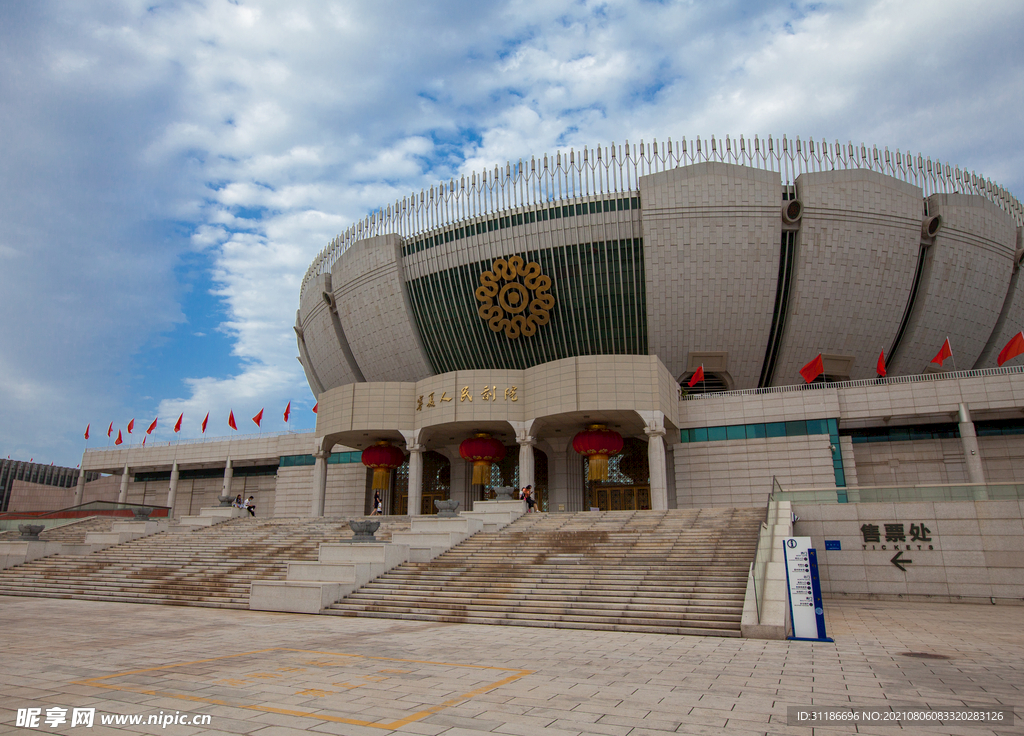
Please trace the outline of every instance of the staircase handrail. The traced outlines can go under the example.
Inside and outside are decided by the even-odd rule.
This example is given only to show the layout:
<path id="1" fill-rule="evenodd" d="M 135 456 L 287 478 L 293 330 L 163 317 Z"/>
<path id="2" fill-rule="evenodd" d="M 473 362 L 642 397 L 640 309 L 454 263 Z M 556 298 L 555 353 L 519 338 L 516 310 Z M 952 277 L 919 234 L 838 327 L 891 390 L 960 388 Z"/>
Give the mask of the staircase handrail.
<path id="1" fill-rule="evenodd" d="M 773 549 L 774 523 L 778 510 L 778 501 L 775 496 L 775 489 L 782 490 L 777 478 L 773 475 L 772 488 L 768 495 L 765 510 L 765 517 L 762 523 L 755 549 L 754 559 L 751 563 L 750 570 L 753 586 L 759 624 L 761 621 L 761 612 L 763 607 L 767 567 Z"/>

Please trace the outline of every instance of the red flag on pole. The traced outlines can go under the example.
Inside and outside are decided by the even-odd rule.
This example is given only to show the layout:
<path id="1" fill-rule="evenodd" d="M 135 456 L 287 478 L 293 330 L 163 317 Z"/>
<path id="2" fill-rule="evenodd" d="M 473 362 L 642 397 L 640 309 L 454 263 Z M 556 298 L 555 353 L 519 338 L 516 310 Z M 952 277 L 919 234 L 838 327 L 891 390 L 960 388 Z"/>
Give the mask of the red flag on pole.
<path id="1" fill-rule="evenodd" d="M 142 446 L 144 447 L 147 439 L 148 439 L 148 433 L 145 437 L 144 435 Z"/>
<path id="2" fill-rule="evenodd" d="M 264 410 L 262 407 L 261 409 L 252 419 L 253 422 L 260 428 Z"/>
<path id="3" fill-rule="evenodd" d="M 118 445 L 122 444 L 123 440 L 122 439 L 122 435 L 120 430 L 119 428 L 117 437 L 114 444 Z"/>
<path id="4" fill-rule="evenodd" d="M 946 358 L 952 357 L 951 349 L 948 337 L 947 337 L 938 353 L 930 362 L 935 363 L 941 366 Z"/>
<path id="5" fill-rule="evenodd" d="M 703 365 L 701 364 L 688 382 L 688 386 L 692 388 L 699 382 L 704 381 L 704 372 Z"/>
<path id="6" fill-rule="evenodd" d="M 817 357 L 801 368 L 799 372 L 804 379 L 806 383 L 811 383 L 819 376 L 824 373 L 822 355 L 819 353 Z"/>
<path id="7" fill-rule="evenodd" d="M 111 421 L 107 434 L 108 438 L 112 436 L 113 428 L 112 422 Z"/>
<path id="8" fill-rule="evenodd" d="M 151 434 L 153 430 L 154 431 L 157 426 L 158 419 L 156 417 L 151 424 L 149 426 L 146 431 L 147 435 Z"/>
<path id="9" fill-rule="evenodd" d="M 318 402 L 316 402 L 312 410 L 314 414 L 315 413 L 318 413 Z"/>
<path id="10" fill-rule="evenodd" d="M 176 434 L 180 431 L 183 418 L 183 412 L 179 416 L 179 417 L 174 426 L 173 430 Z"/>
<path id="11" fill-rule="evenodd" d="M 882 350 L 879 355 L 876 367 L 876 372 L 878 376 L 882 377 L 886 377 L 886 371 L 884 355 L 884 350 Z"/>
<path id="12" fill-rule="evenodd" d="M 289 422 L 290 410 L 290 400 L 287 405 L 283 416 L 285 423 Z"/>
<path id="13" fill-rule="evenodd" d="M 1024 353 L 1024 332 L 1018 332 L 1007 344 L 1000 352 L 997 359 L 998 366 L 1001 366 L 1008 361 L 1013 358 Z"/>
<path id="14" fill-rule="evenodd" d="M 235 420 L 233 416 L 233 410 L 229 410 L 229 417 L 228 424 L 230 428 L 237 431 L 237 426 Z"/>
<path id="15" fill-rule="evenodd" d="M 205 417 L 202 423 L 201 428 L 202 433 L 205 434 L 205 429 L 206 431 L 209 416 L 209 412 L 208 412 Z"/>
<path id="16" fill-rule="evenodd" d="M 134 433 L 133 432 L 134 424 L 134 418 L 128 423 L 127 428 L 127 432 L 130 434 Z"/>
<path id="17" fill-rule="evenodd" d="M 88 426 L 87 427 L 84 434 L 84 439 L 88 440 L 90 437 L 90 429 L 91 423 L 86 425 Z"/>

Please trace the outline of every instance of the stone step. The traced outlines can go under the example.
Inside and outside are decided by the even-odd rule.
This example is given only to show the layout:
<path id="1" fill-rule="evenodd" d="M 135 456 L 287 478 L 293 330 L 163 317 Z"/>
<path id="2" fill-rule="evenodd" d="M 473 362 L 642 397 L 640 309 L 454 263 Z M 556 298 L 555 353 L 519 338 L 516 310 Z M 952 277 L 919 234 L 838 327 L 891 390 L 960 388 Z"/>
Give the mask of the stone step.
<path id="1" fill-rule="evenodd" d="M 532 515 L 496 533 L 480 534 L 426 564 L 403 564 L 331 606 L 325 613 L 418 620 L 547 626 L 633 631 L 657 631 L 738 636 L 749 567 L 764 510 L 717 509 L 711 513 L 700 511 L 639 512 L 586 512 L 559 519 L 557 515 Z"/>
<path id="2" fill-rule="evenodd" d="M 353 612 L 336 610 L 332 608 L 323 612 L 330 615 L 353 616 L 447 623 L 465 623 L 495 625 L 513 625 L 546 628 L 557 628 L 644 633 L 657 633 L 679 635 L 733 637 L 740 637 L 739 624 L 732 628 L 712 626 L 689 625 L 679 621 L 674 625 L 642 624 L 638 622 L 623 622 L 609 618 L 581 621 L 551 620 L 540 618 L 517 619 L 504 616 L 478 616 L 469 611 L 458 615 L 441 616 L 415 613 L 381 612 Z"/>

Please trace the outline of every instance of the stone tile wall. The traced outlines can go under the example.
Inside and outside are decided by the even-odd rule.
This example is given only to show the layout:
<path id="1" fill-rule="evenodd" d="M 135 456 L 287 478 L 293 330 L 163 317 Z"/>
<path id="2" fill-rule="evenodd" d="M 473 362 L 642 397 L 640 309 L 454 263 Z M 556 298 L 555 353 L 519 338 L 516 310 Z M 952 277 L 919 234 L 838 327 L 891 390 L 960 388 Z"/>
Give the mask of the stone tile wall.
<path id="1" fill-rule="evenodd" d="M 927 263 L 917 296 L 913 316 L 889 368 L 893 374 L 923 373 L 949 336 L 956 367 L 961 370 L 973 368 L 988 340 L 1004 302 L 1012 271 L 1016 240 L 1016 227 L 1011 217 L 983 197 L 976 195 L 940 194 L 929 197 L 929 213 L 942 215 L 942 227 L 929 250 Z M 954 361 L 947 359 L 943 368 L 952 370 Z"/>
<path id="2" fill-rule="evenodd" d="M 785 487 L 835 487 L 835 475 L 831 459 L 828 434 L 807 436 L 689 443 L 676 445 L 670 450 L 673 454 L 677 507 L 740 506 L 764 505 L 773 487 L 773 476 Z"/>
<path id="3" fill-rule="evenodd" d="M 797 258 L 782 346 L 771 384 L 784 386 L 800 382 L 799 369 L 819 353 L 854 356 L 850 379 L 874 378 L 877 355 L 895 337 L 913 282 L 918 257 L 923 206 L 921 190 L 899 180 L 866 170 L 805 173 L 796 179 L 797 196 L 805 205 L 797 239 Z"/>
<path id="4" fill-rule="evenodd" d="M 366 381 L 375 382 L 419 380 L 433 373 L 421 344 L 406 291 L 401 262 L 402 239 L 396 235 L 384 235 L 355 242 L 342 256 L 332 269 L 332 281 L 339 317 L 353 355 Z M 325 382 L 325 389 L 343 384 Z"/>
<path id="5" fill-rule="evenodd" d="M 993 598 L 1000 602 L 1024 603 L 1024 501 L 968 501 L 924 503 L 869 503 L 818 505 L 793 504 L 798 518 L 793 534 L 810 537 L 817 550 L 823 595 L 829 597 L 926 598 L 945 601 L 989 602 Z M 885 524 L 902 524 L 906 541 L 887 541 Z M 878 526 L 881 542 L 864 543 L 863 525 Z M 911 524 L 927 528 L 931 541 L 912 540 Z M 842 550 L 825 550 L 825 540 L 839 540 Z M 902 570 L 891 561 L 899 550 L 903 552 L 897 560 L 907 569 Z"/>
<path id="6" fill-rule="evenodd" d="M 781 181 L 776 173 L 730 164 L 712 162 L 677 168 L 641 178 L 649 349 L 663 360 L 670 373 L 678 380 L 686 371 L 689 352 L 727 351 L 727 370 L 737 387 L 756 387 L 767 345 L 773 314 L 781 240 Z"/>

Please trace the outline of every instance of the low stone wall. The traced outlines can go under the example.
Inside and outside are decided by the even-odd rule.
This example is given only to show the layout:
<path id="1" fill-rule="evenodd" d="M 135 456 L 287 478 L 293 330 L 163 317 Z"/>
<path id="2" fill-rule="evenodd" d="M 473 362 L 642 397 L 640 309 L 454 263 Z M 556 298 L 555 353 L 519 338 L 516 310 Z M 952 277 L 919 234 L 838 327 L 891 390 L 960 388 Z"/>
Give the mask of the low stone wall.
<path id="1" fill-rule="evenodd" d="M 1024 604 L 1024 500 L 1014 501 L 984 501 L 828 504 L 816 505 L 794 503 L 793 510 L 799 518 L 794 527 L 794 536 L 810 536 L 817 551 L 823 597 L 931 600 L 950 602 L 1001 603 Z"/>

